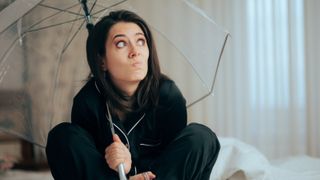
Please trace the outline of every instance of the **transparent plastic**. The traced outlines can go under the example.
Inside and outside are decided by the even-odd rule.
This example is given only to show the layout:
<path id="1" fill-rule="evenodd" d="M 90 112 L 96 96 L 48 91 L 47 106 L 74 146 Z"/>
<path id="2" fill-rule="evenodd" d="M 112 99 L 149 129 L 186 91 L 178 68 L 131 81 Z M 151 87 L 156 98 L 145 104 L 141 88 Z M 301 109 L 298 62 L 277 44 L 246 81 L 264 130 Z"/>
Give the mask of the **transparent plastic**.
<path id="1" fill-rule="evenodd" d="M 0 131 L 13 134 L 39 146 L 44 147 L 46 143 L 47 134 L 52 127 L 61 122 L 70 120 L 70 113 L 74 96 L 87 80 L 89 70 L 86 60 L 85 44 L 87 36 L 86 23 L 81 5 L 78 1 L 72 0 L 59 1 L 53 0 L 43 0 L 19 18 L 11 23 L 0 32 Z M 159 55 L 162 71 L 175 81 L 187 100 L 189 107 L 199 102 L 212 93 L 217 70 L 228 34 L 225 30 L 208 17 L 190 1 L 174 0 L 137 0 L 89 1 L 87 3 L 94 22 L 111 11 L 119 9 L 127 9 L 135 12 L 145 19 L 152 29 Z M 6 23 L 10 22 L 10 13 L 4 10 L 15 3 L 3 6 L 0 15 Z"/>

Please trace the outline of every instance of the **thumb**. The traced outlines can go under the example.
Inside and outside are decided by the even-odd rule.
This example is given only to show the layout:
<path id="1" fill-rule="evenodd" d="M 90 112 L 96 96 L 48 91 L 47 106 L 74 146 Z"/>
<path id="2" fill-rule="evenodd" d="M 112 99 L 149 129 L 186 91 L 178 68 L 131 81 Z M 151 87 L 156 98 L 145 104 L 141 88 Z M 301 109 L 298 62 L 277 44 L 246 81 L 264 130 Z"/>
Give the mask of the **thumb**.
<path id="1" fill-rule="evenodd" d="M 120 138 L 117 134 L 114 134 L 113 136 L 113 140 L 114 142 L 118 142 L 122 143 L 121 139 Z"/>

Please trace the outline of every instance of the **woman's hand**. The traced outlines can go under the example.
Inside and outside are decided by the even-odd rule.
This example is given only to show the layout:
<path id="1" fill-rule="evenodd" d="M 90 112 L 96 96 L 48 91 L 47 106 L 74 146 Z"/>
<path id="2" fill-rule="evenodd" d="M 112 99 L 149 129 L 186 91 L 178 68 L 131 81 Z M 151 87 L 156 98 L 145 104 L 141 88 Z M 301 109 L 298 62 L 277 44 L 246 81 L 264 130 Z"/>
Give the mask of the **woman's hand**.
<path id="1" fill-rule="evenodd" d="M 132 159 L 131 161 L 131 155 L 127 147 L 123 144 L 118 135 L 114 134 L 116 135 L 113 135 L 113 140 L 114 142 L 105 149 L 105 157 L 106 161 L 110 168 L 116 171 L 118 171 L 118 167 L 120 163 L 124 163 L 124 167 L 126 175 L 130 170 L 131 168 Z"/>
<path id="2" fill-rule="evenodd" d="M 130 176 L 129 180 L 151 180 L 156 178 L 155 174 L 151 173 L 153 172 L 147 171 L 149 172 L 144 172 L 136 175 L 134 176 Z"/>

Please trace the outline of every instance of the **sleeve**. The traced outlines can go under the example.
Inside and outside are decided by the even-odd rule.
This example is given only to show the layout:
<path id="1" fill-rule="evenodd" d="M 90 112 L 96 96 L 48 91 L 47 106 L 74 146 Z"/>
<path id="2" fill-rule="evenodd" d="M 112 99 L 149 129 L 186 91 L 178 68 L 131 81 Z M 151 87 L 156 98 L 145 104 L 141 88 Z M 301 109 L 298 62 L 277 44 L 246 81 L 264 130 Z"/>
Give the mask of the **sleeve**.
<path id="1" fill-rule="evenodd" d="M 171 81 L 169 82 L 164 84 L 160 89 L 160 97 L 159 102 L 161 109 L 158 113 L 158 116 L 161 123 L 162 128 L 161 133 L 162 135 L 163 145 L 165 145 L 171 142 L 177 135 L 180 131 L 186 127 L 187 123 L 187 118 L 186 101 L 185 99 L 178 88 L 175 84 L 175 83 Z"/>

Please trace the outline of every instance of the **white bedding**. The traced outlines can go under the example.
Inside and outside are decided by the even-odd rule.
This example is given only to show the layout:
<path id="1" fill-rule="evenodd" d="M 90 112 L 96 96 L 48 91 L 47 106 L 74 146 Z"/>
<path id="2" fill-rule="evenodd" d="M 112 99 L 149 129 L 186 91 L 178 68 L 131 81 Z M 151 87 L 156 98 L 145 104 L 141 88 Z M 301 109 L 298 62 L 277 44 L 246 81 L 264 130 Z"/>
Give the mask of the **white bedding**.
<path id="1" fill-rule="evenodd" d="M 212 172 L 210 180 L 280 180 L 320 180 L 320 159 L 303 156 L 289 158 L 282 160 L 277 161 L 270 163 L 266 157 L 256 149 L 254 147 L 232 138 L 219 138 L 221 145 L 221 150 L 219 156 L 215 165 Z"/>

